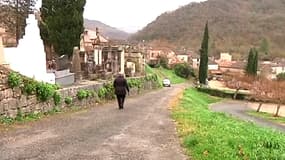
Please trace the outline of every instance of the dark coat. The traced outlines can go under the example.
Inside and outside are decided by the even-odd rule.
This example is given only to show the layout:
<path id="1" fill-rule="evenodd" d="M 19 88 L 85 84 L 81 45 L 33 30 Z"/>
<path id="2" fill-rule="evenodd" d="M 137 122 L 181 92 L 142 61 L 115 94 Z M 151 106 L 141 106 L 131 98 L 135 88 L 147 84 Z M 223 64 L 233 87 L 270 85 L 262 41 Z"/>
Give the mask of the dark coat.
<path id="1" fill-rule="evenodd" d="M 127 80 L 122 76 L 118 76 L 114 81 L 113 85 L 115 89 L 115 94 L 118 95 L 126 95 L 126 91 L 130 92 L 129 91 L 129 87 L 127 83 Z"/>

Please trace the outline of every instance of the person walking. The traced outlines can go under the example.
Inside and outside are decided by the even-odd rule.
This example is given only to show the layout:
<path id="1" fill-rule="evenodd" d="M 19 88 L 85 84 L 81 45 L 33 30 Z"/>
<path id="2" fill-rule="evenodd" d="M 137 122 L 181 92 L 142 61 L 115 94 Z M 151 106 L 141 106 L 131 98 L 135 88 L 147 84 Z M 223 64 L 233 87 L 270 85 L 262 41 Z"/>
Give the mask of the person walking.
<path id="1" fill-rule="evenodd" d="M 124 107 L 124 103 L 127 91 L 129 94 L 129 87 L 126 79 L 125 79 L 123 74 L 119 73 L 115 80 L 114 79 L 113 87 L 114 85 L 115 93 L 117 98 L 119 109 L 123 109 Z"/>

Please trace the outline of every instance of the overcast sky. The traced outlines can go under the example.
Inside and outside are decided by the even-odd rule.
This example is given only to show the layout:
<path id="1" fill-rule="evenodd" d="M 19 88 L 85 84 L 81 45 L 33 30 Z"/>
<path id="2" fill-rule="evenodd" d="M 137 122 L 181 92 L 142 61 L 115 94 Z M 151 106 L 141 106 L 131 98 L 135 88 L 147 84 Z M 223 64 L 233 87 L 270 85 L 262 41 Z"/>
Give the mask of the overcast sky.
<path id="1" fill-rule="evenodd" d="M 84 17 L 93 20 L 97 20 L 102 22 L 113 27 L 129 32 L 134 32 L 141 29 L 149 23 L 156 19 L 156 17 L 165 12 L 174 10 L 184 5 L 188 4 L 192 2 L 198 2 L 206 0 L 87 0 L 85 8 Z"/>

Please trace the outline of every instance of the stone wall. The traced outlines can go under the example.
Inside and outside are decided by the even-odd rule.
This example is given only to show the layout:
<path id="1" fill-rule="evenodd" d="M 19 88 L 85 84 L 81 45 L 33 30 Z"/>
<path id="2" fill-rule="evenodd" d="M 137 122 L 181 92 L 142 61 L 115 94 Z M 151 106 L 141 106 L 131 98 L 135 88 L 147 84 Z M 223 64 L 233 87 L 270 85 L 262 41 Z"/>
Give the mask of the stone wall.
<path id="1" fill-rule="evenodd" d="M 18 113 L 25 115 L 32 113 L 44 113 L 52 110 L 55 106 L 53 99 L 49 100 L 45 102 L 38 101 L 36 95 L 28 96 L 22 94 L 20 88 L 13 89 L 9 88 L 7 83 L 8 81 L 8 75 L 10 71 L 0 66 L 0 78 L 1 76 L 0 85 L 0 117 L 10 117 L 15 118 Z M 98 104 L 99 100 L 98 96 L 81 100 L 77 99 L 77 94 L 79 90 L 85 90 L 94 91 L 98 93 L 98 90 L 103 87 L 105 82 L 95 82 L 90 81 L 83 84 L 77 85 L 61 89 L 57 91 L 61 94 L 61 99 L 62 103 L 57 107 L 64 108 L 71 107 L 64 102 L 65 97 L 71 97 L 73 101 L 72 106 L 81 107 L 89 107 Z M 151 81 L 145 81 L 143 87 L 140 89 L 136 88 L 132 88 L 129 95 L 135 95 L 140 93 L 145 90 L 149 90 L 157 88 L 156 82 Z"/>

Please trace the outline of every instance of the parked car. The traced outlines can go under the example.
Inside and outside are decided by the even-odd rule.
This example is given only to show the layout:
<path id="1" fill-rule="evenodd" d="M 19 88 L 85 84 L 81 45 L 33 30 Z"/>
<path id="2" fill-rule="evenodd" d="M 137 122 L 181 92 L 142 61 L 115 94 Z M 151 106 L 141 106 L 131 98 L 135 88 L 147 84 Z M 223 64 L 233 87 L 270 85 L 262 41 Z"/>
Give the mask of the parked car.
<path id="1" fill-rule="evenodd" d="M 164 87 L 171 87 L 171 81 L 169 79 L 165 78 L 165 80 L 164 78 L 162 83 Z"/>

